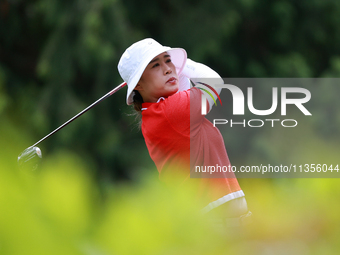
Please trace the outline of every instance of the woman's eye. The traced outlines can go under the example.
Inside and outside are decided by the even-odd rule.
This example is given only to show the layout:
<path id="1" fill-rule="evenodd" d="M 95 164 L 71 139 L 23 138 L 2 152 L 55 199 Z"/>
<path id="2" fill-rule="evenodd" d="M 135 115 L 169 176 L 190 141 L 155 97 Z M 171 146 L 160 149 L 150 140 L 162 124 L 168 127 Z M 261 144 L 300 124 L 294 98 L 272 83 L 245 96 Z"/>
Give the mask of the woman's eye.
<path id="1" fill-rule="evenodd" d="M 159 64 L 157 63 L 153 65 L 152 68 L 159 66 Z"/>
<path id="2" fill-rule="evenodd" d="M 166 60 L 166 63 L 172 62 L 171 61 L 170 57 L 169 59 Z"/>

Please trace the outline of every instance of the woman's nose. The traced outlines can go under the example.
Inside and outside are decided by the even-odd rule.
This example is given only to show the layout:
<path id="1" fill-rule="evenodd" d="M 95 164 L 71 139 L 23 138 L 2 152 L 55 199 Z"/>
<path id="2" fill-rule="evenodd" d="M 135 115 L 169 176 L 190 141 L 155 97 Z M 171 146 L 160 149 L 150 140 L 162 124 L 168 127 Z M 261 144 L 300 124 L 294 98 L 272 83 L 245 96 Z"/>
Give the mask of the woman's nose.
<path id="1" fill-rule="evenodd" d="M 165 64 L 164 65 L 164 74 L 167 74 L 172 73 L 171 67 L 169 65 Z"/>

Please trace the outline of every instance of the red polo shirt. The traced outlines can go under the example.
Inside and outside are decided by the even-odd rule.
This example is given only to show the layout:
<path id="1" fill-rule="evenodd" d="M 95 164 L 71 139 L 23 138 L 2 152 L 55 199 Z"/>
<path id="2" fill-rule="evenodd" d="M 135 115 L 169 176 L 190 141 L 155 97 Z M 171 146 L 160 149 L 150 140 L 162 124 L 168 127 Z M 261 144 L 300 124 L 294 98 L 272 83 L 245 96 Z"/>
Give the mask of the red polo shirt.
<path id="1" fill-rule="evenodd" d="M 200 182 L 200 189 L 198 192 L 200 196 L 207 197 L 211 202 L 207 209 L 211 209 L 232 199 L 245 196 L 239 185 L 234 173 L 223 173 L 218 176 L 226 178 L 190 178 L 190 168 L 193 172 L 196 166 L 229 166 L 230 162 L 225 147 L 222 135 L 218 129 L 213 126 L 211 122 L 201 115 L 201 91 L 195 87 L 189 90 L 179 92 L 165 99 L 161 99 L 158 103 L 143 103 L 142 120 L 142 131 L 149 153 L 159 172 L 159 176 L 161 181 L 173 180 L 173 176 L 178 172 L 181 179 L 177 181 L 183 185 L 190 182 Z"/>

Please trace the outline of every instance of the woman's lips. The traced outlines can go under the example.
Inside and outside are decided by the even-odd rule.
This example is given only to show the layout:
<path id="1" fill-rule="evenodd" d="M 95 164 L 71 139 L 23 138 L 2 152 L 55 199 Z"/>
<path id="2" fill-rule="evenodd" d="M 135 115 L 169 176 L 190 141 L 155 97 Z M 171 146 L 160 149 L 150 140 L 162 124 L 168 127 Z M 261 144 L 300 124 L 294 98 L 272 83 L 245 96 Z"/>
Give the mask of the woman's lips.
<path id="1" fill-rule="evenodd" d="M 174 77 L 170 77 L 172 78 L 168 79 L 166 83 L 168 83 L 175 84 L 177 81 L 178 80 Z"/>

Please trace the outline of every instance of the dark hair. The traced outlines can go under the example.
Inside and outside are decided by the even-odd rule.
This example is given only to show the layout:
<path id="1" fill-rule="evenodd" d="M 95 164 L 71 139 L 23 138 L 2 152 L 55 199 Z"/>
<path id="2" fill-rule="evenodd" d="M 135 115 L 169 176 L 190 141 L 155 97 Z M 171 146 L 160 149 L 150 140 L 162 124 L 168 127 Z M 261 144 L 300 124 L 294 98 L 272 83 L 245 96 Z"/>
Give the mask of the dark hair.
<path id="1" fill-rule="evenodd" d="M 144 102 L 142 97 L 138 90 L 134 90 L 133 101 L 133 105 L 135 112 L 135 113 L 131 114 L 135 116 L 135 120 L 137 121 L 137 125 L 140 130 L 142 123 L 142 103 Z"/>
<path id="2" fill-rule="evenodd" d="M 134 90 L 133 93 L 134 93 L 133 98 L 133 106 L 135 110 L 139 113 L 141 113 L 142 109 L 142 103 L 144 102 L 142 97 L 140 93 L 138 92 L 140 91 Z"/>

